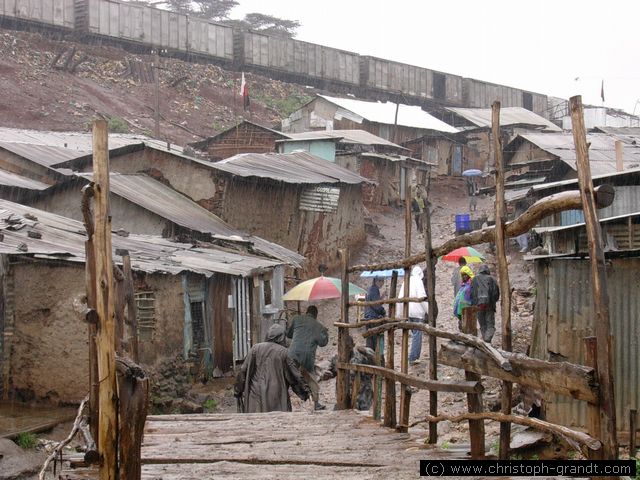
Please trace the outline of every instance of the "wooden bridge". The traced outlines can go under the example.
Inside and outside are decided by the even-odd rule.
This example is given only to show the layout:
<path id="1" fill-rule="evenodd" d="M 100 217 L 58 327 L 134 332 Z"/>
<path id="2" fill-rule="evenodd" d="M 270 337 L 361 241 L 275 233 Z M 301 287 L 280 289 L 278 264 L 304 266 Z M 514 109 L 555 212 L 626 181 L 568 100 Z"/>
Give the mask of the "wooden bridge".
<path id="1" fill-rule="evenodd" d="M 266 414 L 219 414 L 151 416 L 147 419 L 142 454 L 142 479 L 215 479 L 257 478 L 299 479 L 312 477 L 317 479 L 352 478 L 419 478 L 419 460 L 429 458 L 465 459 L 468 445 L 446 450 L 427 448 L 417 436 L 382 427 L 377 421 L 351 410 L 316 412 L 274 412 Z"/>

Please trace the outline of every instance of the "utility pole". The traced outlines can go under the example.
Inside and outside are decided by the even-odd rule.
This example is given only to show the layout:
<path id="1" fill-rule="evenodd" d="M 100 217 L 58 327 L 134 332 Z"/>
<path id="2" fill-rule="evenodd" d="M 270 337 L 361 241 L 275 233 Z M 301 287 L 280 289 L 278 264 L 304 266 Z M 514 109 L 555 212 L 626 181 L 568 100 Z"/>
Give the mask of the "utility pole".
<path id="1" fill-rule="evenodd" d="M 159 77 L 160 73 L 159 56 L 159 49 L 156 48 L 155 51 L 154 66 L 155 88 L 155 98 L 154 117 L 155 121 L 154 136 L 156 139 L 160 139 L 160 98 Z"/>

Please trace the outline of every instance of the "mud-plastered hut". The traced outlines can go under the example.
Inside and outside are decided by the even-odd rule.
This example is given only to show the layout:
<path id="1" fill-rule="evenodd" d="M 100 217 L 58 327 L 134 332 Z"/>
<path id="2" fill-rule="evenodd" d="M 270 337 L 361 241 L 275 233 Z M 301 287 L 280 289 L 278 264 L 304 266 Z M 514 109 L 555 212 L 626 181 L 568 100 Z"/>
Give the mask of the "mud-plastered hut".
<path id="1" fill-rule="evenodd" d="M 152 367 L 163 360 L 179 357 L 193 365 L 199 375 L 213 375 L 232 371 L 235 362 L 242 360 L 251 345 L 262 340 L 273 318 L 262 314 L 266 310 L 273 312 L 282 306 L 284 261 L 249 253 L 242 248 L 223 247 L 208 243 L 181 243 L 157 236 L 120 233 L 112 237 L 115 264 L 120 263 L 119 251 L 126 250 L 130 255 L 133 272 L 140 356 L 142 365 Z M 0 384 L 4 398 L 23 400 L 49 400 L 55 402 L 78 402 L 88 392 L 88 328 L 77 308 L 85 295 L 85 226 L 79 221 L 0 199 L 0 339 Z"/>
<path id="2" fill-rule="evenodd" d="M 247 120 L 243 120 L 237 124 L 213 136 L 199 142 L 190 143 L 189 147 L 202 152 L 207 159 L 213 161 L 218 161 L 242 153 L 263 153 L 274 152 L 276 148 L 276 141 L 282 139 L 287 138 L 287 135 L 278 131 Z"/>
<path id="3" fill-rule="evenodd" d="M 330 268 L 338 266 L 337 250 L 344 247 L 357 248 L 365 241 L 365 235 L 362 185 L 368 183 L 367 179 L 345 168 L 305 152 L 286 154 L 241 154 L 216 163 L 212 166 L 216 172 L 216 200 L 213 204 L 213 211 L 230 224 L 302 254 L 306 259 L 303 275 L 316 276 L 318 265 L 323 264 Z"/>
<path id="4" fill-rule="evenodd" d="M 427 173 L 435 164 L 412 158 L 410 150 L 364 130 L 334 130 L 330 131 L 313 131 L 301 133 L 287 133 L 289 138 L 277 141 L 279 152 L 289 153 L 301 150 L 306 151 L 355 172 L 372 181 L 363 186 L 363 200 L 367 208 L 376 208 L 382 206 L 399 206 L 404 198 L 406 173 L 409 173 L 409 184 L 424 184 Z"/>

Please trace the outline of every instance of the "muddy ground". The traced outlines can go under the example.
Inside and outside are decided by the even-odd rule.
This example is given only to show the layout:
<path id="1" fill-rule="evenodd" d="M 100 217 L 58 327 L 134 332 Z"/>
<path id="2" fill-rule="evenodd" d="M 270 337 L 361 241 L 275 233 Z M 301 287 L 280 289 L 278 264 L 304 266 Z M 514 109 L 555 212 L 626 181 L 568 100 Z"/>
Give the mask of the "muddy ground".
<path id="1" fill-rule="evenodd" d="M 379 235 L 368 235 L 364 249 L 351 255 L 351 264 L 375 263 L 404 258 L 404 211 L 400 209 L 386 209 L 378 212 L 370 212 L 373 221 L 379 229 Z M 515 289 L 512 316 L 513 345 L 515 351 L 526 353 L 530 340 L 533 306 L 533 282 L 529 264 L 523 261 L 516 245 L 512 245 L 509 252 L 511 286 Z M 455 215 L 468 212 L 468 201 L 462 179 L 442 177 L 433 182 L 431 195 L 433 207 L 432 221 L 433 239 L 434 245 L 442 244 L 455 234 Z M 453 291 L 450 280 L 457 263 L 439 262 L 436 268 L 436 297 L 439 309 L 438 326 L 450 331 L 457 331 L 457 320 L 452 315 Z M 337 352 L 337 328 L 332 324 L 339 319 L 339 308 L 337 299 L 318 302 L 320 320 L 329 330 L 330 340 L 328 346 L 317 350 L 317 364 L 325 367 Z M 235 401 L 231 394 L 231 381 L 195 387 L 199 394 L 210 394 L 215 398 L 218 411 L 235 412 Z M 441 393 L 439 397 L 439 412 L 447 415 L 466 412 L 466 398 L 465 394 Z M 456 425 L 443 422 L 439 428 L 442 434 L 438 443 L 468 442 L 467 425 L 463 424 Z M 410 422 L 421 420 L 429 411 L 429 392 L 420 391 L 412 396 Z M 498 381 L 487 377 L 483 379 L 485 408 L 495 410 L 499 405 L 500 390 Z M 335 402 L 335 380 L 321 382 L 321 402 L 333 409 Z M 428 357 L 427 336 L 423 339 L 422 360 L 419 365 L 410 366 L 409 373 L 427 378 Z M 463 371 L 450 367 L 440 366 L 438 372 L 440 379 L 464 380 Z M 472 217 L 479 217 L 486 213 L 492 219 L 493 197 L 484 197 L 479 200 L 477 213 Z M 424 238 L 413 229 L 412 236 L 412 254 L 424 251 Z M 476 246 L 478 250 L 485 253 L 492 272 L 497 272 L 495 257 L 490 253 L 488 244 Z M 498 437 L 498 425 L 487 422 L 487 442 L 491 445 Z M 501 315 L 496 313 L 496 333 L 492 345 L 500 347 Z M 365 288 L 369 286 L 371 279 L 352 277 L 353 282 Z M 293 397 L 294 409 L 310 409 L 310 401 L 305 404 Z M 396 365 L 400 365 L 400 334 L 396 333 Z M 352 332 L 357 344 L 364 344 L 364 340 L 358 332 Z M 389 286 L 388 280 L 382 290 L 383 297 L 387 295 Z M 427 435 L 426 425 L 415 428 Z M 338 276 L 340 272 L 328 272 Z"/>

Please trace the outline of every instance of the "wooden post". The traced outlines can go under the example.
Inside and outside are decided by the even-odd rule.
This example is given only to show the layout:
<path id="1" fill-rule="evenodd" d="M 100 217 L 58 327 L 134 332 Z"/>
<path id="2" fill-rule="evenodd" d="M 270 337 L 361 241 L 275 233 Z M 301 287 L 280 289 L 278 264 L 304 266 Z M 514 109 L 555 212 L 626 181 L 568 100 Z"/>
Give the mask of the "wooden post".
<path id="1" fill-rule="evenodd" d="M 89 418 L 90 432 L 97 445 L 99 441 L 99 430 L 98 426 L 99 414 L 99 393 L 98 370 L 98 361 L 96 340 L 97 332 L 97 324 L 94 322 L 88 322 L 89 348 L 89 410 L 90 414 Z M 93 232 L 85 244 L 86 255 L 85 274 L 86 281 L 87 303 L 88 308 L 95 311 L 96 307 L 96 291 L 95 272 L 96 264 L 95 253 L 93 241 Z"/>
<path id="2" fill-rule="evenodd" d="M 495 224 L 495 230 L 501 302 L 502 348 L 506 351 L 512 351 L 511 318 L 511 291 L 509 279 L 508 264 L 506 253 L 506 243 L 505 226 L 506 220 L 504 170 L 500 129 L 500 102 L 495 101 L 492 106 L 492 132 L 494 148 L 496 175 Z M 500 439 L 499 458 L 505 460 L 509 458 L 511 424 L 503 421 L 500 425 Z M 507 415 L 511 413 L 512 383 L 504 380 L 501 396 L 501 412 Z"/>
<path id="3" fill-rule="evenodd" d="M 485 441 L 484 420 L 469 420 L 469 424 L 471 456 L 474 460 L 484 457 L 485 453 Z M 475 307 L 468 307 L 463 310 L 463 332 L 472 335 L 477 335 L 476 316 L 476 311 Z M 469 413 L 481 413 L 483 406 L 481 394 L 470 394 L 467 394 L 468 409 Z M 481 376 L 473 372 L 465 371 L 465 379 L 469 381 L 481 381 Z"/>
<path id="4" fill-rule="evenodd" d="M 120 417 L 119 456 L 120 460 L 119 479 L 124 480 L 141 480 L 141 449 L 144 427 L 147 414 L 148 404 L 149 381 L 144 371 L 137 365 L 125 358 L 119 358 L 116 363 L 119 398 Z"/>
<path id="5" fill-rule="evenodd" d="M 132 359 L 135 363 L 139 362 L 138 328 L 137 319 L 137 306 L 135 300 L 135 291 L 133 281 L 133 277 L 131 265 L 131 261 L 128 251 L 122 255 L 123 263 L 123 272 L 125 279 L 125 298 L 127 306 L 127 318 L 130 330 L 129 343 L 129 351 Z"/>
<path id="6" fill-rule="evenodd" d="M 600 406 L 596 403 L 587 402 L 587 429 L 590 436 L 599 439 L 601 434 L 600 415 Z M 596 337 L 586 337 L 583 339 L 584 353 L 584 361 L 586 366 L 593 368 L 597 376 L 597 341 Z M 598 451 L 589 451 L 589 459 L 594 460 L 598 460 L 602 459 L 602 448 Z"/>
<path id="7" fill-rule="evenodd" d="M 396 393 L 394 380 L 390 379 L 385 379 L 384 426 L 391 428 L 395 428 L 397 423 L 396 416 Z M 387 333 L 386 368 L 394 371 L 395 339 L 395 330 L 391 329 Z M 389 297 L 395 299 L 397 295 L 397 283 L 398 275 L 397 271 L 393 271 L 390 286 Z M 388 305 L 389 318 L 395 318 L 396 305 L 395 302 Z"/>
<path id="8" fill-rule="evenodd" d="M 630 424 L 629 433 L 630 434 L 629 441 L 629 457 L 636 457 L 636 452 L 637 448 L 636 443 L 637 419 L 637 410 L 631 409 L 629 413 L 629 426 Z"/>
<path id="9" fill-rule="evenodd" d="M 619 140 L 615 141 L 616 163 L 616 170 L 621 173 L 624 169 L 624 157 L 623 142 Z"/>
<path id="10" fill-rule="evenodd" d="M 159 77 L 160 73 L 159 58 L 159 51 L 157 47 L 155 50 L 154 62 L 155 84 L 155 91 L 154 118 L 154 135 L 156 139 L 160 139 L 160 100 Z"/>
<path id="11" fill-rule="evenodd" d="M 340 312 L 341 323 L 349 323 L 349 318 L 348 311 L 349 307 L 348 278 L 348 266 L 349 258 L 347 249 L 339 249 L 339 255 L 341 262 L 341 276 L 342 286 Z M 349 376 L 349 372 L 338 368 L 337 374 L 336 387 L 336 409 L 340 410 L 350 408 Z M 338 329 L 338 362 L 345 363 L 349 363 L 350 357 L 350 353 L 348 343 L 348 329 L 342 327 Z"/>
<path id="12" fill-rule="evenodd" d="M 412 220 L 411 215 L 411 188 L 409 184 L 409 170 L 405 168 L 405 259 L 411 255 L 411 224 Z M 410 404 L 410 395 L 407 395 L 407 389 L 402 386 L 400 394 L 400 421 L 398 427 L 398 431 L 406 431 L 408 427 Z M 401 373 L 408 373 L 409 353 L 409 330 L 402 330 L 401 357 Z M 405 269 L 404 274 L 404 290 L 403 294 L 406 299 L 410 296 L 410 273 L 409 269 Z M 409 302 L 404 302 L 404 313 L 408 318 L 409 306 Z"/>
<path id="13" fill-rule="evenodd" d="M 382 390 L 382 376 L 374 376 L 373 379 L 374 383 L 373 398 L 373 416 L 375 420 L 381 420 Z M 377 366 L 381 366 L 383 357 L 382 352 L 384 349 L 384 334 L 377 337 L 377 340 L 375 356 L 375 361 Z"/>
<path id="14" fill-rule="evenodd" d="M 618 449 L 613 368 L 610 321 L 609 316 L 609 301 L 604 253 L 602 245 L 602 234 L 596 211 L 594 192 L 589 162 L 588 148 L 584 123 L 582 102 L 580 96 L 575 96 L 570 99 L 570 103 L 574 141 L 576 149 L 576 164 L 586 226 L 591 268 L 591 278 L 595 331 L 597 339 L 597 354 L 598 378 L 600 389 L 601 440 L 603 444 L 604 460 L 618 459 Z"/>
<path id="15" fill-rule="evenodd" d="M 94 242 L 96 262 L 95 280 L 96 284 L 96 308 L 98 323 L 96 340 L 97 346 L 99 393 L 99 422 L 98 449 L 102 457 L 100 468 L 100 480 L 115 480 L 118 476 L 117 453 L 117 398 L 114 341 L 115 333 L 112 254 L 111 239 L 111 222 L 109 206 L 109 167 L 108 130 L 106 120 L 96 120 L 93 125 L 93 158 L 95 202 L 94 207 Z"/>
<path id="16" fill-rule="evenodd" d="M 438 309 L 435 292 L 436 286 L 435 260 L 433 255 L 430 211 L 428 201 L 428 196 L 431 178 L 429 172 L 429 177 L 427 183 L 427 194 L 425 200 L 425 209 L 423 217 L 423 230 L 425 245 L 426 267 L 425 282 L 425 286 L 428 299 L 428 311 L 427 316 L 429 325 L 435 328 L 438 314 Z M 428 338 L 429 352 L 429 379 L 433 380 L 437 380 L 437 340 L 435 336 L 429 334 Z M 430 416 L 434 417 L 438 415 L 438 393 L 434 391 L 430 391 L 429 396 L 429 412 Z M 428 443 L 434 444 L 437 443 L 437 423 L 430 422 Z"/>

